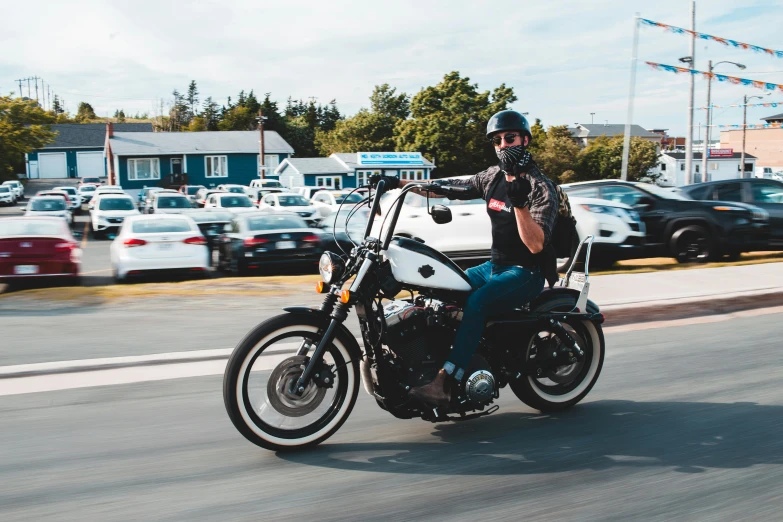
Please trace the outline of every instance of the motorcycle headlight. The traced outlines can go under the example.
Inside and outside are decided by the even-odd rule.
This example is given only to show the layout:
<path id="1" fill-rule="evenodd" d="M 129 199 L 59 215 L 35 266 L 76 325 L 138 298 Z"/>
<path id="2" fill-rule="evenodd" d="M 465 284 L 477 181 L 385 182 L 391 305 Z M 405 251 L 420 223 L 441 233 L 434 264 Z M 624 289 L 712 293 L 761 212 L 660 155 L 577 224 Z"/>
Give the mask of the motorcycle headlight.
<path id="1" fill-rule="evenodd" d="M 345 263 L 338 255 L 327 251 L 321 257 L 319 261 L 319 271 L 323 281 L 328 284 L 330 284 L 338 279 L 343 275 L 345 268 Z"/>

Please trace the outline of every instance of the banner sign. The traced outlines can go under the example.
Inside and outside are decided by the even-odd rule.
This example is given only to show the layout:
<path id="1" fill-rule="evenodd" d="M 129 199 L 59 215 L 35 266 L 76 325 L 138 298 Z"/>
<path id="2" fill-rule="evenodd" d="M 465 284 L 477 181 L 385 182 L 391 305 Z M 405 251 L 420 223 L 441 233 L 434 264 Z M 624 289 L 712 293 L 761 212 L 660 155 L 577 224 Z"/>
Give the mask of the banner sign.
<path id="1" fill-rule="evenodd" d="M 708 154 L 709 157 L 733 157 L 733 149 L 709 149 Z"/>
<path id="2" fill-rule="evenodd" d="M 711 105 L 711 109 L 721 108 L 719 109 L 726 108 L 749 107 L 778 107 L 779 105 L 783 107 L 783 102 L 769 102 L 767 103 L 745 104 L 716 105 Z M 705 110 L 709 107 L 704 106 L 702 107 L 696 107 L 696 109 Z"/>
<path id="3" fill-rule="evenodd" d="M 415 165 L 424 165 L 424 159 L 421 153 L 417 152 L 357 152 L 357 162 L 359 165 L 366 166 L 392 165 L 396 166 Z"/>
<path id="4" fill-rule="evenodd" d="M 662 28 L 676 34 L 688 35 L 692 35 L 699 39 L 713 41 L 740 49 L 750 50 L 779 58 L 783 58 L 783 51 L 770 49 L 733 40 L 697 32 L 682 28 L 665 24 L 642 18 L 639 19 L 644 25 Z"/>
<path id="5" fill-rule="evenodd" d="M 702 75 L 723 82 L 727 81 L 733 84 L 753 87 L 772 91 L 777 90 L 783 92 L 783 85 L 767 82 L 757 81 L 730 76 L 715 73 L 711 73 L 680 67 L 646 61 L 645 63 L 654 69 L 659 70 L 676 73 L 685 73 L 695 75 Z"/>

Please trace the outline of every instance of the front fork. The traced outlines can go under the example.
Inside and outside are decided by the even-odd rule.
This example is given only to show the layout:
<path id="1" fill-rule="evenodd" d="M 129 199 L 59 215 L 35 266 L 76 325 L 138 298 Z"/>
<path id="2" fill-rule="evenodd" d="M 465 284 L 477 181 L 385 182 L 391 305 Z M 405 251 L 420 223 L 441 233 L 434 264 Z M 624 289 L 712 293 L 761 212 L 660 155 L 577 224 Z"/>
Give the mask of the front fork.
<path id="1" fill-rule="evenodd" d="M 360 286 L 364 278 L 374 264 L 374 254 L 369 254 L 364 260 L 349 290 L 349 297 L 348 302 L 340 302 L 336 304 L 330 315 L 332 319 L 316 347 L 314 352 L 303 372 L 291 392 L 297 395 L 303 394 L 307 387 L 316 369 L 320 367 L 323 356 L 327 348 L 332 342 L 339 327 L 345 320 L 355 299 L 354 294 Z M 332 302 L 336 301 L 336 292 L 339 288 L 332 287 L 329 294 L 335 297 Z M 299 353 L 306 352 L 308 347 L 304 345 L 300 347 Z M 326 300 L 324 306 L 328 305 Z"/>

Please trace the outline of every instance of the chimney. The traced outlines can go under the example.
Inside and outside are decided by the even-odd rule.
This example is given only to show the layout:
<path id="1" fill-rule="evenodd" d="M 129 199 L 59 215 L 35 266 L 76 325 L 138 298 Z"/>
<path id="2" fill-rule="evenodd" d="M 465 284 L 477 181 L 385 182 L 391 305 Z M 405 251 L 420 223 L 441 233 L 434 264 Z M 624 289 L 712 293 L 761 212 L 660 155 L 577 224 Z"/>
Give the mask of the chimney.
<path id="1" fill-rule="evenodd" d="M 114 135 L 113 123 L 110 121 L 108 121 L 106 127 L 107 136 L 109 137 L 113 137 Z"/>

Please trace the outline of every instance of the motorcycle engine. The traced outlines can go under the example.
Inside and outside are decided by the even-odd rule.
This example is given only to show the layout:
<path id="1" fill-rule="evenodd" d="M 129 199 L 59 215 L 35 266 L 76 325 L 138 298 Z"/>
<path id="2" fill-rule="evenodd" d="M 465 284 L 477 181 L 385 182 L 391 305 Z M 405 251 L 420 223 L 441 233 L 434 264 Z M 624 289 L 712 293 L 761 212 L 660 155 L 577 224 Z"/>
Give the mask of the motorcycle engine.
<path id="1" fill-rule="evenodd" d="M 415 302 L 395 300 L 384 305 L 385 328 L 384 343 L 393 355 L 388 360 L 391 366 L 397 369 L 401 380 L 408 388 L 422 385 L 431 381 L 443 365 L 448 356 L 462 313 L 459 308 L 431 299 L 418 298 Z M 463 382 L 464 387 L 458 395 L 472 404 L 487 404 L 494 398 L 496 390 L 495 380 L 485 359 L 476 353 L 466 371 Z"/>

